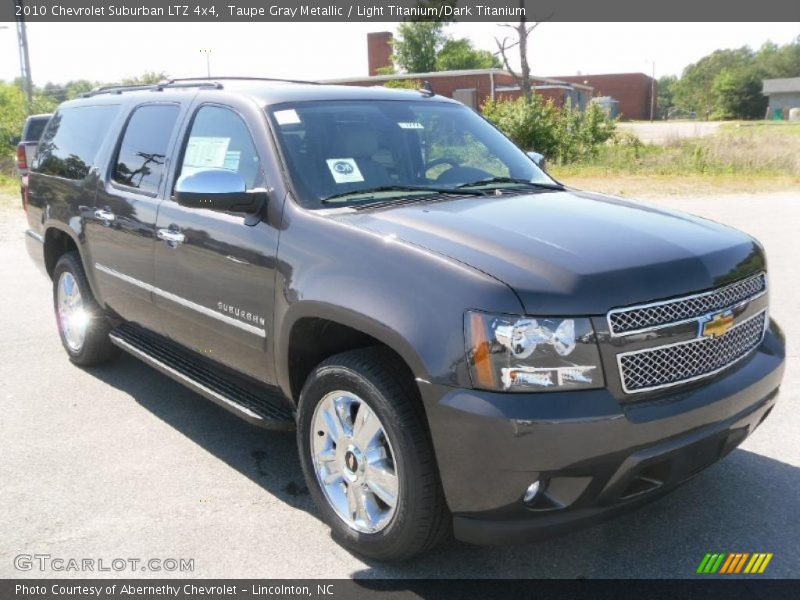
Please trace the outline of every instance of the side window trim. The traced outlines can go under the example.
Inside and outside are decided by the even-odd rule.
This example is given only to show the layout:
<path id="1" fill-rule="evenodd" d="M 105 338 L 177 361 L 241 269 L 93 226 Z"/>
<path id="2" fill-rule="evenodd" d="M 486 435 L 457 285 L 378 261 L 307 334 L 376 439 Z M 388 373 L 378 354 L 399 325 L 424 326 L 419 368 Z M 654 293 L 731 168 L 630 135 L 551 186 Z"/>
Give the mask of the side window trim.
<path id="1" fill-rule="evenodd" d="M 174 189 L 180 176 L 186 151 L 197 116 L 203 108 L 212 107 L 227 110 L 236 115 L 242 123 L 248 135 L 259 162 L 259 168 L 266 178 L 264 170 L 264 161 L 255 142 L 255 137 L 246 117 L 238 109 L 231 105 L 217 102 L 204 101 L 194 107 L 186 125 L 183 131 L 183 136 L 177 149 L 173 168 L 168 170 L 172 173 L 171 182 L 168 182 L 170 186 L 169 193 L 165 193 L 165 198 L 174 202 Z"/>
<path id="2" fill-rule="evenodd" d="M 174 142 L 175 135 L 179 129 L 180 113 L 182 106 L 179 102 L 162 100 L 136 104 L 127 114 L 119 132 L 105 175 L 105 183 L 119 191 L 151 198 L 157 198 L 167 178 L 164 174 L 159 181 L 158 190 L 151 192 L 120 183 L 113 178 L 124 139 L 130 122 L 136 112 L 141 108 L 151 106 L 174 106 L 178 108 L 179 112 L 167 145 L 166 163 L 164 173 L 168 174 L 170 166 L 169 159 L 170 155 L 169 151 Z"/>

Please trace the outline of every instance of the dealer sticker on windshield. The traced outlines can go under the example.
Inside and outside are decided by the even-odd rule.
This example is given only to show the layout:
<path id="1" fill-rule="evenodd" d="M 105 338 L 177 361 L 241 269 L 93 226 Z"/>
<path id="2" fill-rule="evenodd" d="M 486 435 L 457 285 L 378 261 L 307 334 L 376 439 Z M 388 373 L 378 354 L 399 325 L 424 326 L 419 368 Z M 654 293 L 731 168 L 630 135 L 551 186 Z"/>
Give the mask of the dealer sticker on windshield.
<path id="1" fill-rule="evenodd" d="M 421 123 L 417 122 L 398 122 L 398 127 L 405 129 L 416 129 L 420 130 L 425 128 Z"/>
<path id="2" fill-rule="evenodd" d="M 344 183 L 363 182 L 364 179 L 354 158 L 333 158 L 326 161 L 329 169 L 336 183 Z"/>
<path id="3" fill-rule="evenodd" d="M 276 111 L 274 115 L 279 125 L 283 125 L 300 124 L 301 120 L 297 112 L 293 109 L 284 110 Z"/>

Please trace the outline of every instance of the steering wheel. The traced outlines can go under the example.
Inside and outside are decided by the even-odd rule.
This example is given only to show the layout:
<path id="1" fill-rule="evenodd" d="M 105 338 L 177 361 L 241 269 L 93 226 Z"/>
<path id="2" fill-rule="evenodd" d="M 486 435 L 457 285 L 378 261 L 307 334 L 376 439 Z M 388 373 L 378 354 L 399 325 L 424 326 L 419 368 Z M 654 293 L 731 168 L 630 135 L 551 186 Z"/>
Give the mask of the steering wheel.
<path id="1" fill-rule="evenodd" d="M 427 173 L 431 169 L 439 165 L 443 164 L 447 164 L 454 168 L 460 165 L 460 161 L 454 157 L 444 156 L 429 161 L 425 164 L 424 168 L 424 172 Z"/>

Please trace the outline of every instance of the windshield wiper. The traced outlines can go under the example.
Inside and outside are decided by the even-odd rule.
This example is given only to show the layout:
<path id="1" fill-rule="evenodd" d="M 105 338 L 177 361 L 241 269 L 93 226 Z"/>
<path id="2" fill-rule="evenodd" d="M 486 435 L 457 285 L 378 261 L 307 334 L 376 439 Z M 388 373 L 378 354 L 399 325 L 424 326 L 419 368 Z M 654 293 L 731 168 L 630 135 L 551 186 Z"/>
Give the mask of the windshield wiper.
<path id="1" fill-rule="evenodd" d="M 485 192 L 478 190 L 464 190 L 453 188 L 422 186 L 388 185 L 387 185 L 339 193 L 328 196 L 321 200 L 322 203 L 336 203 L 337 199 L 353 196 L 366 195 L 376 193 L 393 191 L 404 192 L 425 192 L 429 194 L 445 194 L 468 195 L 485 195 Z"/>
<path id="2" fill-rule="evenodd" d="M 561 185 L 556 183 L 536 182 L 521 178 L 504 177 L 499 176 L 479 180 L 462 184 L 455 186 L 459 189 L 477 186 L 482 186 L 494 184 L 516 184 L 545 189 L 560 190 L 566 189 Z"/>

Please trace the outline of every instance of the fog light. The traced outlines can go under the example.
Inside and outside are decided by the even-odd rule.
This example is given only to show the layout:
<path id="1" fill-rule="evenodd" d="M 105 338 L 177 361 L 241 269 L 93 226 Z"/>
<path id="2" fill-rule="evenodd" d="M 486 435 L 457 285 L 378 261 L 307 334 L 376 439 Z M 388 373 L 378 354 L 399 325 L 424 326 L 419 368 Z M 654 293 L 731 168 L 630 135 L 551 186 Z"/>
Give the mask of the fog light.
<path id="1" fill-rule="evenodd" d="M 523 497 L 523 502 L 527 504 L 532 502 L 538 493 L 540 488 L 540 482 L 536 481 L 527 488 Z"/>

